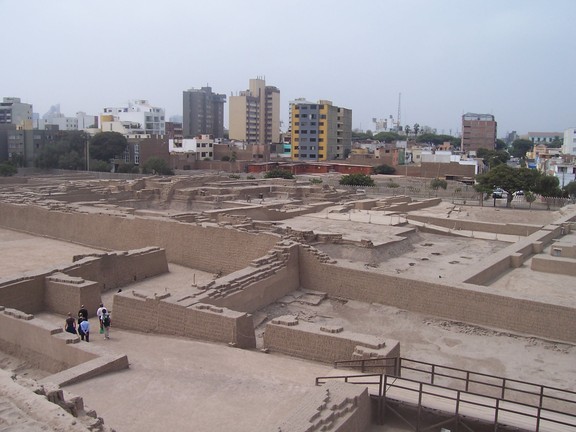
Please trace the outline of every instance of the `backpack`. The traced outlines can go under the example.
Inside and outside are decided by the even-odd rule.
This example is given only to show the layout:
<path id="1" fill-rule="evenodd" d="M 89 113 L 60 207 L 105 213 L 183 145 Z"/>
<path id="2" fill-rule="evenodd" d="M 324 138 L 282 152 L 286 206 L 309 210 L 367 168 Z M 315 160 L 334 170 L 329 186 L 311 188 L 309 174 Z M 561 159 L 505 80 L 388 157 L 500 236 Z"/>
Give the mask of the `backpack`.
<path id="1" fill-rule="evenodd" d="M 107 312 L 103 317 L 102 321 L 104 326 L 108 327 L 109 325 L 110 327 L 110 316 Z"/>

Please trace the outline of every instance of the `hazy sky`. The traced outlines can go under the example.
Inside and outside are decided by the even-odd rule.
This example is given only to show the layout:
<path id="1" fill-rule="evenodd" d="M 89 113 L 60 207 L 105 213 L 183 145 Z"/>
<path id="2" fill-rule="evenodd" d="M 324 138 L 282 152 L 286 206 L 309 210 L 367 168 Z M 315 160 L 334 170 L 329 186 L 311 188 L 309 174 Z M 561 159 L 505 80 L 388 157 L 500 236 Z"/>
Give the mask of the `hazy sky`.
<path id="1" fill-rule="evenodd" d="M 60 103 L 62 113 L 73 117 L 78 110 L 98 115 L 104 106 L 122 106 L 132 99 L 145 99 L 166 110 L 167 117 L 182 114 L 182 90 L 208 85 L 226 96 L 248 88 L 248 79 L 262 76 L 281 91 L 281 117 L 287 127 L 289 101 L 301 97 L 314 101 L 327 98 L 336 105 L 352 109 L 354 128 L 373 129 L 372 118 L 396 117 L 401 92 L 401 124 L 429 125 L 442 133 L 459 133 L 464 112 L 491 113 L 497 118 L 499 138 L 511 131 L 560 131 L 576 125 L 576 0 L 289 0 L 102 0 L 95 2 L 76 0 L 0 0 L 0 21 L 3 38 L 0 73 L 0 97 L 15 96 L 34 106 L 34 111 L 43 114 L 54 104 Z"/>

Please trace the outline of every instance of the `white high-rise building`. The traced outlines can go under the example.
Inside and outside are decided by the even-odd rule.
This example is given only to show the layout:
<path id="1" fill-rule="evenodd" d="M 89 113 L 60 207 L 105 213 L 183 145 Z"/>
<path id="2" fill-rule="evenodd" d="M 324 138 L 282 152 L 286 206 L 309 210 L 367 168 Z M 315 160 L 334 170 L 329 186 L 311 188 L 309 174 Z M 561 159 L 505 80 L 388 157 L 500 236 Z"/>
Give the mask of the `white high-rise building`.
<path id="1" fill-rule="evenodd" d="M 138 123 L 145 134 L 154 135 L 165 135 L 165 110 L 162 108 L 151 106 L 147 100 L 135 100 L 129 102 L 127 106 L 123 107 L 108 107 L 104 108 L 104 112 L 101 116 L 101 121 L 110 121 L 110 115 L 114 120 L 122 122 Z"/>
<path id="2" fill-rule="evenodd" d="M 562 149 L 562 153 L 565 154 L 576 155 L 576 128 L 569 128 L 564 131 L 564 137 Z"/>

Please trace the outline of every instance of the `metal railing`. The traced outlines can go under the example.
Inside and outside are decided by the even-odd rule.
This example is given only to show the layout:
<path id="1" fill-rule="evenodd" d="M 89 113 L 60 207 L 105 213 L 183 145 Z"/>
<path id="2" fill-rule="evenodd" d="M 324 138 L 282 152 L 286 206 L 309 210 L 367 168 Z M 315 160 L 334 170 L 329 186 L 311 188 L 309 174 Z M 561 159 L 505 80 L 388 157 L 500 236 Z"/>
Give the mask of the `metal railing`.
<path id="1" fill-rule="evenodd" d="M 493 420 L 496 431 L 502 417 L 506 413 L 520 417 L 532 419 L 535 431 L 540 431 L 542 422 L 565 426 L 576 432 L 576 392 L 568 390 L 446 366 L 405 358 L 380 358 L 339 361 L 335 362 L 335 367 L 343 366 L 357 368 L 363 371 L 375 368 L 391 367 L 395 374 L 376 373 L 357 375 L 345 375 L 316 378 L 316 385 L 320 385 L 330 380 L 343 380 L 349 383 L 378 387 L 377 396 L 385 401 L 393 388 L 412 393 L 417 392 L 418 422 L 424 396 L 432 396 L 454 402 L 453 415 L 459 418 L 463 406 L 481 407 L 493 410 Z M 481 401 L 471 399 L 481 397 Z M 415 430 L 420 430 L 417 423 Z"/>

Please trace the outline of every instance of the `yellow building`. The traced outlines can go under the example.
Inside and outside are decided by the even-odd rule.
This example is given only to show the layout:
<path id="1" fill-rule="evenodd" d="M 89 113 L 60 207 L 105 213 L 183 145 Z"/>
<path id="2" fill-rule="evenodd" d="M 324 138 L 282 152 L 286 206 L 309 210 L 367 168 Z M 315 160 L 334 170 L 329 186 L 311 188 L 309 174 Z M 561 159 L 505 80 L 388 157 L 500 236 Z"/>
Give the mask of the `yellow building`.
<path id="1" fill-rule="evenodd" d="M 322 161 L 338 159 L 346 159 L 351 150 L 352 110 L 335 106 L 330 101 L 321 100 L 316 103 L 309 102 L 303 99 L 298 99 L 290 103 L 291 143 L 291 156 L 293 160 L 312 161 Z"/>

